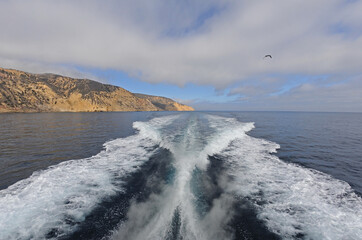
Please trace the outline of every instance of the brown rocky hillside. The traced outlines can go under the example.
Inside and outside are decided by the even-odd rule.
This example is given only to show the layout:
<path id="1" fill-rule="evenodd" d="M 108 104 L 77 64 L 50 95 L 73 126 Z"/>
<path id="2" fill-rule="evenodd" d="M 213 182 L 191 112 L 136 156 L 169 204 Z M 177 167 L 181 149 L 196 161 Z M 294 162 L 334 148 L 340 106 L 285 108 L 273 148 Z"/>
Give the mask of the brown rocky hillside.
<path id="1" fill-rule="evenodd" d="M 193 108 L 179 103 L 169 98 L 168 98 L 157 96 L 148 95 L 144 94 L 134 93 L 134 95 L 140 98 L 148 100 L 154 105 L 159 108 L 168 111 L 194 111 L 194 109 Z"/>
<path id="2" fill-rule="evenodd" d="M 86 79 L 76 79 L 53 74 L 33 74 L 15 70 L 0 68 L 0 112 L 60 112 L 64 111 L 71 112 L 121 111 L 193 111 L 193 108 L 176 102 L 168 98 L 138 94 L 134 94 L 120 87 L 109 85 Z"/>

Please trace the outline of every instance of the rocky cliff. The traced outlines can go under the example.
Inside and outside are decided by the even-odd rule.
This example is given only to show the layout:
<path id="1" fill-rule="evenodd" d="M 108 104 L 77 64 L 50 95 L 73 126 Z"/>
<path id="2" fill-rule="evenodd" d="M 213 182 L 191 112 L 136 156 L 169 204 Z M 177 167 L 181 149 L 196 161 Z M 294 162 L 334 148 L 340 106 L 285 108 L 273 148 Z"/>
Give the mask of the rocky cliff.
<path id="1" fill-rule="evenodd" d="M 176 102 L 168 98 L 139 94 L 134 94 L 120 87 L 109 85 L 86 79 L 76 79 L 53 74 L 32 74 L 16 70 L 0 68 L 0 112 L 60 112 L 64 111 L 71 112 L 121 111 L 193 111 L 194 109 L 190 107 Z"/>
<path id="2" fill-rule="evenodd" d="M 160 109 L 163 109 L 167 111 L 194 111 L 194 109 L 192 107 L 178 103 L 171 99 L 163 97 L 157 96 L 148 95 L 144 94 L 134 93 L 134 95 L 140 98 L 148 100 L 154 105 Z"/>

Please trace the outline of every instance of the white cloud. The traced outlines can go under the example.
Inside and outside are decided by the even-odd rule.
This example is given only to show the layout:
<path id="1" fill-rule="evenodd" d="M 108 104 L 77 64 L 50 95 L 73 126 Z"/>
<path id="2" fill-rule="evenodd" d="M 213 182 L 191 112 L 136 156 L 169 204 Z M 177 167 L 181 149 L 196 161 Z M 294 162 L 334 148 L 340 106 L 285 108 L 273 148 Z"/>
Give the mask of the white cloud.
<path id="1" fill-rule="evenodd" d="M 361 96 L 362 84 L 362 75 L 351 78 L 347 77 L 343 79 L 350 79 L 346 81 L 332 82 L 330 84 L 322 85 L 317 82 L 311 83 L 303 83 L 282 94 L 277 95 L 265 94 L 249 94 L 251 97 L 242 97 L 233 102 L 225 103 L 217 103 L 200 100 L 196 100 L 190 104 L 200 110 L 206 110 L 210 109 L 217 110 L 224 110 L 226 109 L 240 111 L 250 110 L 269 111 L 313 111 L 346 112 L 362 112 Z"/>
<path id="2" fill-rule="evenodd" d="M 362 60 L 362 32 L 361 19 L 362 1 L 332 0 L 309 1 L 297 0 L 253 1 L 249 0 L 237 1 L 229 0 L 217 1 L 137 0 L 111 1 L 82 0 L 74 1 L 66 0 L 60 1 L 38 0 L 31 1 L 13 0 L 2 0 L 0 11 L 0 65 L 5 66 L 11 62 L 11 67 L 22 66 L 24 62 L 46 63 L 43 68 L 64 64 L 121 70 L 149 82 L 165 82 L 181 86 L 189 82 L 204 85 L 212 85 L 218 89 L 235 84 L 245 83 L 252 78 L 258 79 L 259 87 L 269 83 L 263 76 L 270 74 L 290 74 L 325 75 L 361 74 Z M 274 59 L 263 59 L 264 54 L 272 54 Z"/>

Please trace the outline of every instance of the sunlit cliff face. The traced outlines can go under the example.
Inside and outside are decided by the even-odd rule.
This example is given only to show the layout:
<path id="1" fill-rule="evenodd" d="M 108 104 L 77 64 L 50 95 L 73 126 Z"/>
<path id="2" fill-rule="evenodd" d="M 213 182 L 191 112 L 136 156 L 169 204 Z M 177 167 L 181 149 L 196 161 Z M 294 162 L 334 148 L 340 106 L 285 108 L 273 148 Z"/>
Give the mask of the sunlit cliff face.
<path id="1" fill-rule="evenodd" d="M 94 81 L 83 79 L 74 79 L 57 75 L 47 74 L 39 75 L 13 70 L 0 69 L 0 112 L 51 112 L 64 111 L 77 112 L 116 111 L 192 111 L 192 108 L 178 103 L 170 99 L 150 96 L 147 98 L 138 97 L 130 92 L 122 88 L 109 85 L 105 85 Z"/>

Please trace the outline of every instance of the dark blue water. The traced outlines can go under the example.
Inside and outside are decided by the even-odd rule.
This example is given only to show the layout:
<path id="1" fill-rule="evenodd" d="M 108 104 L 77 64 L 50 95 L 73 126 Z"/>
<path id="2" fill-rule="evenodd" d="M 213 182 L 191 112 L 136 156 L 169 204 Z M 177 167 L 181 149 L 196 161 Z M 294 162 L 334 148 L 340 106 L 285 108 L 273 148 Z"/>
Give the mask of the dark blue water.
<path id="1" fill-rule="evenodd" d="M 109 140 L 127 136 L 133 133 L 132 122 L 137 121 L 145 121 L 157 116 L 167 115 L 171 113 L 53 113 L 31 114 L 0 114 L 0 190 L 17 181 L 30 175 L 33 171 L 45 168 L 66 160 L 84 158 L 97 154 L 102 148 L 104 143 Z M 282 146 L 277 155 L 283 160 L 293 162 L 322 171 L 347 182 L 360 194 L 362 194 L 362 113 L 322 113 L 278 112 L 213 112 L 222 116 L 234 117 L 243 122 L 255 122 L 256 127 L 249 135 L 271 140 Z"/>
<path id="2" fill-rule="evenodd" d="M 135 132 L 131 125 L 135 121 L 146 121 L 156 116 L 156 113 L 147 113 L 136 112 L 134 113 L 31 113 L 23 114 L 19 113 L 11 114 L 0 114 L 0 189 L 3 189 L 19 180 L 30 176 L 34 171 L 46 168 L 66 160 L 86 158 L 95 155 L 101 151 L 105 142 L 114 139 L 127 136 Z M 157 116 L 166 115 L 170 113 L 157 113 Z"/>
<path id="3" fill-rule="evenodd" d="M 361 231 L 362 157 L 362 114 L 355 113 L 245 112 L 139 113 L 70 113 L 0 114 L 0 190 L 0 205 L 5 211 L 0 216 L 0 230 L 10 229 L 0 237 L 19 239 L 53 238 L 58 239 L 101 239 L 107 236 L 112 239 L 318 239 L 360 239 L 357 234 Z M 10 223 L 1 222 L 3 218 L 14 222 Z M 27 218 L 34 220 L 34 224 L 28 223 Z"/>
<path id="4" fill-rule="evenodd" d="M 259 137 L 265 139 L 278 143 L 281 147 L 278 151 L 277 155 L 284 161 L 297 163 L 307 167 L 322 171 L 347 182 L 360 194 L 362 194 L 362 113 L 318 113 L 296 112 L 244 112 L 242 113 L 217 113 L 220 115 L 234 117 L 243 122 L 255 122 L 255 129 L 250 132 L 251 136 Z"/>

